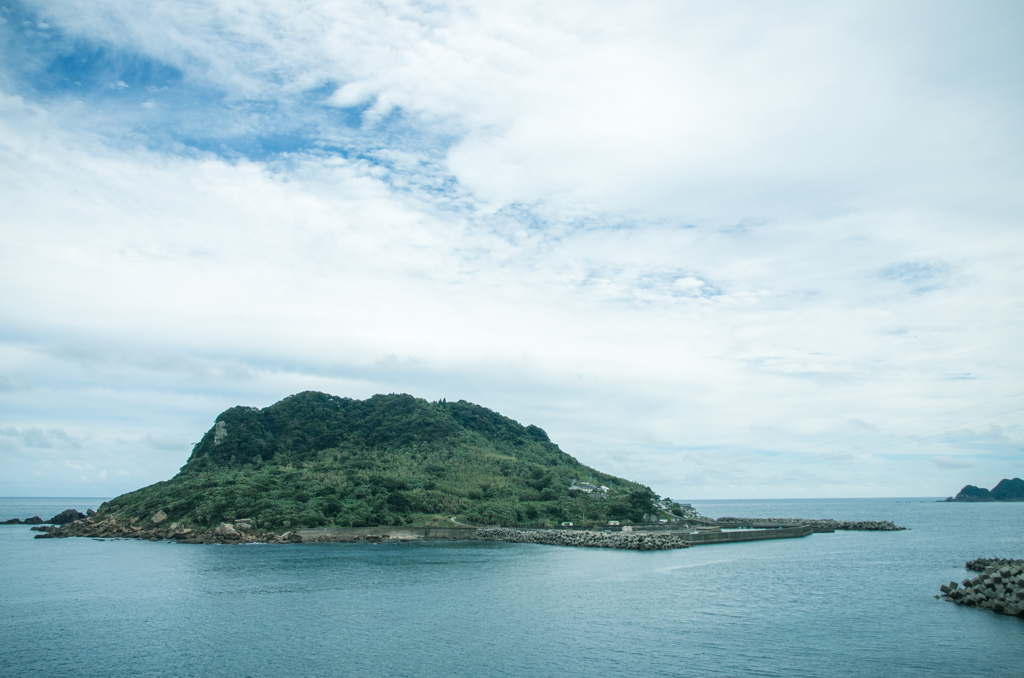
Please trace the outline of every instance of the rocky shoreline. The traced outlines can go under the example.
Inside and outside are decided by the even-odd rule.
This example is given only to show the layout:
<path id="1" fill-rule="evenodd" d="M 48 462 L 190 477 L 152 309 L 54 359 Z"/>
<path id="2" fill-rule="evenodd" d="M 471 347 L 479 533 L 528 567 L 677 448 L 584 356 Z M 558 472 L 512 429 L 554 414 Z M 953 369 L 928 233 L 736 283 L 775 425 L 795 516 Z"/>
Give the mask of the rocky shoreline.
<path id="1" fill-rule="evenodd" d="M 967 569 L 981 573 L 975 578 L 966 578 L 959 584 L 955 582 L 940 586 L 940 591 L 946 601 L 968 606 L 989 609 L 996 613 L 1013 616 L 1024 616 L 1024 560 L 994 559 L 979 559 L 966 563 Z"/>
<path id="2" fill-rule="evenodd" d="M 507 528 L 484 528 L 476 531 L 470 538 L 475 540 L 498 541 L 517 543 L 529 543 L 564 546 L 637 550 L 664 550 L 686 548 L 692 546 L 682 536 L 667 532 L 657 533 L 607 533 L 583 531 L 548 530 L 522 530 Z"/>
<path id="3" fill-rule="evenodd" d="M 31 528 L 42 533 L 35 538 L 87 537 L 99 540 L 118 539 L 165 540 L 188 544 L 303 543 L 334 542 L 380 542 L 389 537 L 385 535 L 344 538 L 326 535 L 309 538 L 292 531 L 277 534 L 254 530 L 244 523 L 238 524 L 222 523 L 212 530 L 192 528 L 179 523 L 171 523 L 165 527 L 142 528 L 129 521 L 108 517 L 101 520 L 88 518 L 61 526 L 42 525 Z M 506 528 L 480 528 L 466 538 L 473 540 L 547 544 L 551 545 L 639 550 L 660 550 L 686 548 L 690 546 L 681 534 L 663 533 L 607 533 L 555 530 L 521 530 Z M 386 526 L 380 530 L 386 532 Z"/>
<path id="4" fill-rule="evenodd" d="M 102 518 L 90 516 L 60 526 L 40 525 L 30 529 L 41 532 L 36 538 L 86 537 L 100 540 L 113 539 L 137 539 L 153 541 L 169 540 L 179 543 L 202 544 L 227 543 L 231 544 L 246 543 L 296 543 L 304 541 L 301 536 L 292 531 L 277 534 L 256 530 L 246 521 L 237 521 L 233 524 L 224 522 L 212 529 L 197 528 L 174 522 L 162 527 L 165 518 L 160 518 L 162 511 L 149 520 L 157 525 L 146 530 L 136 524 L 137 520 L 121 520 L 113 516 Z"/>
<path id="5" fill-rule="evenodd" d="M 135 539 L 193 544 L 297 543 L 328 542 L 378 542 L 391 538 L 385 525 L 380 527 L 380 534 L 356 536 L 318 535 L 300 534 L 298 530 L 290 530 L 279 534 L 257 528 L 248 520 L 243 519 L 209 528 L 168 521 L 163 511 L 159 511 L 147 520 L 123 519 L 114 516 L 86 515 L 70 510 L 54 516 L 56 525 L 36 525 L 31 529 L 41 533 L 36 538 L 86 537 L 98 540 L 117 539 Z M 603 532 L 578 530 L 522 529 L 493 527 L 479 529 L 459 538 L 488 541 L 499 541 L 596 548 L 613 548 L 633 550 L 660 550 L 686 548 L 692 545 L 687 531 L 629 532 Z M 764 518 L 758 519 L 720 518 L 723 523 L 740 523 L 754 527 L 769 527 L 809 525 L 816 531 L 853 530 L 891 531 L 906 529 L 887 521 L 869 521 L 801 520 Z M 410 540 L 396 537 L 400 541 Z"/>

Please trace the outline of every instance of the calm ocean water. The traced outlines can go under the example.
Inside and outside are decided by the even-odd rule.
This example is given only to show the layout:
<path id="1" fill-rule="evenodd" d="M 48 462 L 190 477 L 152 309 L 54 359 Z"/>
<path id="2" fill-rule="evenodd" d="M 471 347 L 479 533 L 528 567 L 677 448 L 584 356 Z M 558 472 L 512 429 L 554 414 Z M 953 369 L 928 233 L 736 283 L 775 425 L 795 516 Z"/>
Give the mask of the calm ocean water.
<path id="1" fill-rule="evenodd" d="M 678 551 L 638 552 L 493 543 L 435 542 L 390 545 L 348 544 L 226 546 L 76 539 L 36 540 L 26 526 L 0 526 L 0 673 L 4 676 L 559 676 L 1001 676 L 1024 677 L 1024 620 L 963 608 L 932 598 L 941 583 L 965 578 L 964 561 L 980 556 L 1024 557 L 1024 503 L 946 504 L 927 499 L 693 502 L 703 515 L 893 520 L 911 529 L 903 532 L 817 534 L 803 539 L 702 546 Z M 99 499 L 0 499 L 0 517 L 51 516 L 63 508 L 97 506 Z"/>

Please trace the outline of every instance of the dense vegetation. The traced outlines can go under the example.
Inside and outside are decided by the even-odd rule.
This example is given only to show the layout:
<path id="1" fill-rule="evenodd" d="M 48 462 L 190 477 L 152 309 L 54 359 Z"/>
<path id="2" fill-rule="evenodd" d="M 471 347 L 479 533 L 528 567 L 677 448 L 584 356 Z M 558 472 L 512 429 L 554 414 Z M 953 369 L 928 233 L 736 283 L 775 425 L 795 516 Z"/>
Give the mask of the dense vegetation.
<path id="1" fill-rule="evenodd" d="M 204 525 L 250 517 L 259 528 L 272 529 L 304 526 L 451 525 L 450 516 L 468 524 L 551 525 L 562 521 L 591 522 L 613 519 L 638 522 L 652 509 L 656 496 L 647 487 L 588 468 L 553 444 L 541 428 L 522 425 L 491 410 L 466 402 L 430 402 L 407 395 L 378 395 L 363 401 L 304 391 L 266 408 L 234 407 L 222 413 L 196 446 L 186 464 L 174 478 L 120 496 L 103 505 L 101 513 L 135 517 L 144 521 L 161 509 L 170 520 Z M 574 478 L 611 488 L 603 498 L 569 490 Z"/>
<path id="2" fill-rule="evenodd" d="M 980 502 L 993 501 L 1024 501 L 1024 481 L 1019 478 L 1003 479 L 990 491 L 988 489 L 970 485 L 965 486 L 952 501 Z"/>

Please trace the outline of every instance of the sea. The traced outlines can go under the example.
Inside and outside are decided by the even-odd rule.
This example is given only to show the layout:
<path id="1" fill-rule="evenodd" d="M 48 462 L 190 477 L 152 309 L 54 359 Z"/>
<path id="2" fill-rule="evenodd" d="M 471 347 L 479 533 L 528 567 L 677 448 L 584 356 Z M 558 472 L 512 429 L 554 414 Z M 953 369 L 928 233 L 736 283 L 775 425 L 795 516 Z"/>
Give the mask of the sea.
<path id="1" fill-rule="evenodd" d="M 1024 619 L 958 606 L 935 597 L 941 584 L 966 578 L 965 561 L 981 557 L 1024 558 L 1024 503 L 942 503 L 936 497 L 826 500 L 694 501 L 695 508 L 705 516 L 817 518 L 891 520 L 909 529 L 898 532 L 840 532 L 788 539 L 651 552 L 463 541 L 431 541 L 393 544 L 199 545 L 76 538 L 35 540 L 28 526 L 0 526 L 0 675 L 7 677 L 250 676 L 285 677 L 338 676 L 743 676 L 1024 677 Z M 103 498 L 0 498 L 0 519 L 38 515 L 45 519 L 66 508 L 95 508 Z"/>

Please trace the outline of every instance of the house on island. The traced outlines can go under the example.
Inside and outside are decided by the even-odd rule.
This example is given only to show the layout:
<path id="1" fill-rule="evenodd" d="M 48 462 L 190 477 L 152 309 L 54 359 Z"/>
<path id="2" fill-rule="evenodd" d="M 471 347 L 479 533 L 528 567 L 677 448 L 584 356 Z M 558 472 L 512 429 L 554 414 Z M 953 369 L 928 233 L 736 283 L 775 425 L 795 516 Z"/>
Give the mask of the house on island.
<path id="1" fill-rule="evenodd" d="M 595 485 L 591 483 L 578 483 L 574 480 L 572 485 L 569 487 L 570 491 L 581 491 L 590 494 L 595 494 L 598 496 L 602 496 L 611 490 L 608 487 Z"/>
<path id="2" fill-rule="evenodd" d="M 679 514 L 682 518 L 697 518 L 697 513 L 696 509 L 692 507 L 690 503 L 678 503 L 679 509 L 678 508 Z"/>

